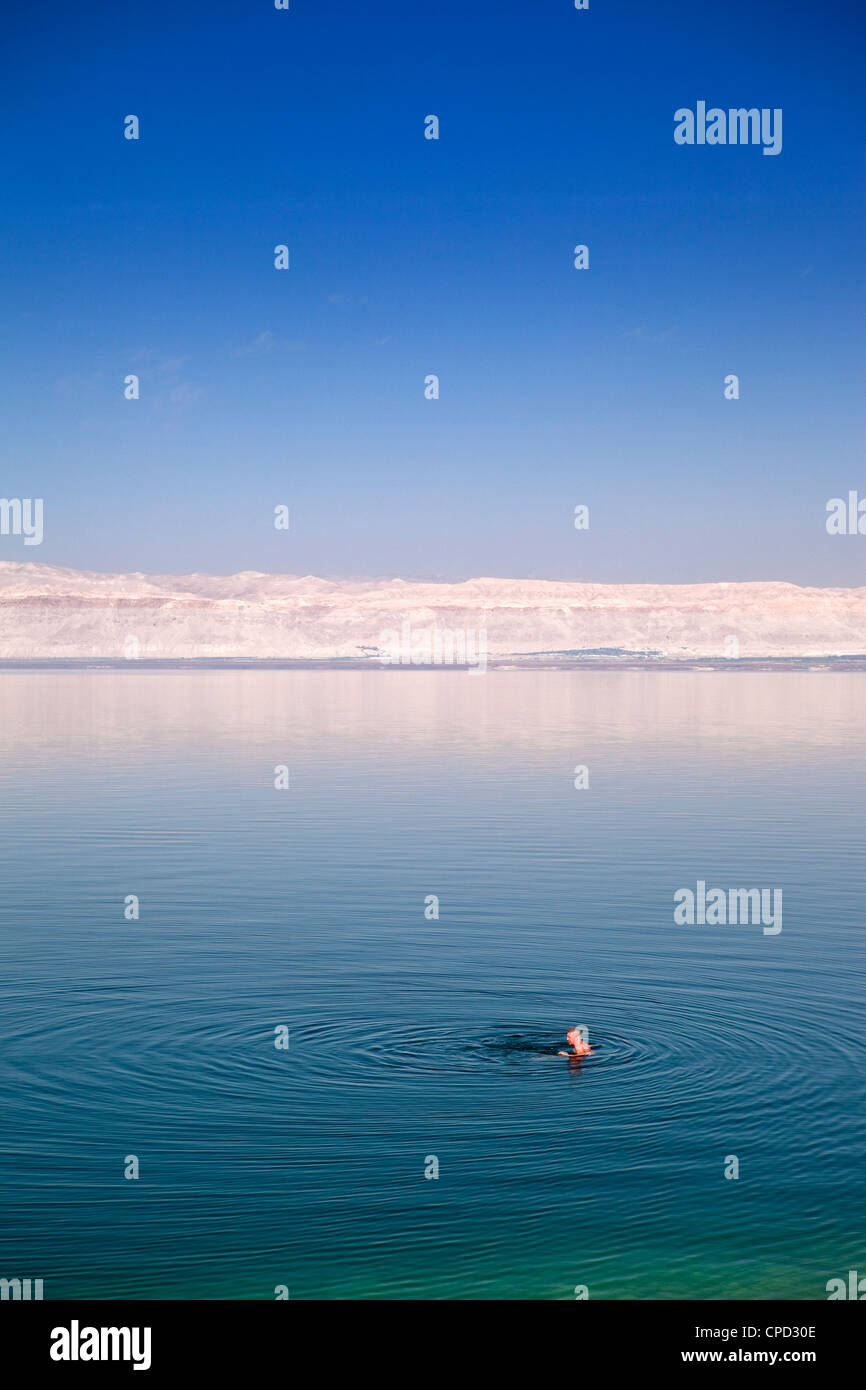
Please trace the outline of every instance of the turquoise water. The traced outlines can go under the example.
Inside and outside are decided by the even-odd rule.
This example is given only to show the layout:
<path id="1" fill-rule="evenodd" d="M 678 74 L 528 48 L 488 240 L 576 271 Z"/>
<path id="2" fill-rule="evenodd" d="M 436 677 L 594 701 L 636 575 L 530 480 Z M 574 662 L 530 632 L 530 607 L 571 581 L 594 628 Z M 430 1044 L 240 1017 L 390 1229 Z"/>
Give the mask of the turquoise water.
<path id="1" fill-rule="evenodd" d="M 579 1284 L 594 1298 L 825 1298 L 826 1280 L 866 1266 L 862 1174 L 864 1128 L 863 713 L 866 676 L 834 673 L 464 672 L 122 671 L 11 672 L 0 677 L 0 1062 L 2 1077 L 0 1276 L 43 1277 L 46 1297 L 271 1298 L 280 1284 L 295 1298 L 571 1298 Z M 673 893 L 701 878 L 710 885 L 783 888 L 783 929 L 674 925 Z M 586 1024 L 595 1054 L 579 1065 L 554 1056 L 571 1024 Z M 140 897 L 140 920 L 124 920 L 126 895 Z M 274 789 L 276 765 L 290 768 L 289 790 Z M 589 788 L 574 789 L 575 765 L 589 767 Z M 126 1156 L 138 1157 L 140 1178 L 124 1179 Z M 439 920 L 424 917 L 429 894 L 439 895 Z M 727 1156 L 739 1158 L 739 1179 L 724 1179 Z M 289 1028 L 288 1051 L 273 1046 L 279 1025 Z"/>

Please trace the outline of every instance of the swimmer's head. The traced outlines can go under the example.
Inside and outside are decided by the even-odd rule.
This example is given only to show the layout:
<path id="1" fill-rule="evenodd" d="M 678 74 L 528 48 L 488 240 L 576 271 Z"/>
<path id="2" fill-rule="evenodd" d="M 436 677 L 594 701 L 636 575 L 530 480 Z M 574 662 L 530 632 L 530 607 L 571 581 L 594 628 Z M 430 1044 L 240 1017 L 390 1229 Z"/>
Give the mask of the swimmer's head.
<path id="1" fill-rule="evenodd" d="M 580 1026 L 576 1026 L 568 1030 L 567 1035 L 567 1039 L 573 1050 L 574 1055 L 579 1057 L 591 1055 L 592 1050 L 588 1042 L 585 1038 L 586 1029 Z"/>

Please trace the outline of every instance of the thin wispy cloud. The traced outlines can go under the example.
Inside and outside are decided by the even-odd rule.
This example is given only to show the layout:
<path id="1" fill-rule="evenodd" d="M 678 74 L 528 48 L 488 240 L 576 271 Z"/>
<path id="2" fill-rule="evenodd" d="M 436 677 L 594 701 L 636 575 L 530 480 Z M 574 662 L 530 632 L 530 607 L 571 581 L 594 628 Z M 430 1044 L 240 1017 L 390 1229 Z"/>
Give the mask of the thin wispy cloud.
<path id="1" fill-rule="evenodd" d="M 647 330 L 644 326 L 640 325 L 624 332 L 623 337 L 656 344 L 660 344 L 669 341 L 677 331 L 676 327 L 672 327 L 659 331 Z"/>
<path id="2" fill-rule="evenodd" d="M 235 350 L 233 354 L 236 357 L 246 357 L 266 354 L 274 351 L 278 344 L 276 336 L 273 332 L 267 330 L 262 332 L 254 339 Z"/>
<path id="3" fill-rule="evenodd" d="M 164 356 L 149 348 L 138 348 L 131 353 L 129 359 L 137 368 L 137 374 L 144 379 L 156 376 L 170 376 L 175 375 L 185 366 L 189 359 L 188 355 L 172 356 Z"/>
<path id="4" fill-rule="evenodd" d="M 191 383 L 178 383 L 168 393 L 168 400 L 171 406 L 181 408 L 194 405 L 206 398 L 207 392 L 203 387 L 196 386 Z"/>

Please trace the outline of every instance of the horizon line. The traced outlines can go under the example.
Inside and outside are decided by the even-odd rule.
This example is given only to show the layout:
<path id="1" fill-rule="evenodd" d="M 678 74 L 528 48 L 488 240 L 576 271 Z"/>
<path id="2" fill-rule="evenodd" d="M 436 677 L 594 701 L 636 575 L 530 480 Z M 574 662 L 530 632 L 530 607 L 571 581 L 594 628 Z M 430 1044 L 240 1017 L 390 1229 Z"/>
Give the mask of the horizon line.
<path id="1" fill-rule="evenodd" d="M 637 587 L 676 588 L 680 589 L 718 586 L 779 585 L 798 589 L 843 590 L 854 592 L 864 589 L 866 585 L 803 583 L 785 578 L 705 579 L 692 581 L 647 579 L 603 580 L 586 577 L 553 578 L 545 576 L 471 574 L 457 579 L 409 576 L 404 574 L 342 575 L 284 570 L 240 569 L 222 573 L 206 570 L 169 571 L 165 570 L 96 570 L 44 561 L 0 559 L 0 569 L 46 570 L 106 578 L 183 579 L 204 578 L 223 580 L 248 577 L 278 578 L 321 581 L 335 584 L 346 583 L 371 584 L 392 582 L 408 584 L 454 586 L 473 583 L 505 583 L 571 585 L 589 585 L 612 588 Z"/>

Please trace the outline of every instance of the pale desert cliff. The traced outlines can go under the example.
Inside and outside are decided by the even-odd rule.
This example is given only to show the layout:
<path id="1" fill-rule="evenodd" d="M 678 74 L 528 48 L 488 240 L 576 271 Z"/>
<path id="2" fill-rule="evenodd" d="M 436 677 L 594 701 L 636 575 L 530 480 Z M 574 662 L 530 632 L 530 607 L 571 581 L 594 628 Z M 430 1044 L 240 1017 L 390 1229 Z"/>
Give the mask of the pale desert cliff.
<path id="1" fill-rule="evenodd" d="M 784 582 L 713 583 L 692 585 L 611 584 L 483 578 L 457 583 L 430 583 L 399 580 L 345 581 L 245 572 L 227 577 L 96 574 L 38 564 L 0 562 L 0 660 L 149 658 L 164 659 L 372 659 L 407 622 L 413 635 L 431 631 L 486 632 L 487 653 L 494 659 L 545 653 L 609 652 L 650 654 L 677 661 L 712 657 L 777 658 L 866 655 L 866 589 L 803 588 Z"/>

